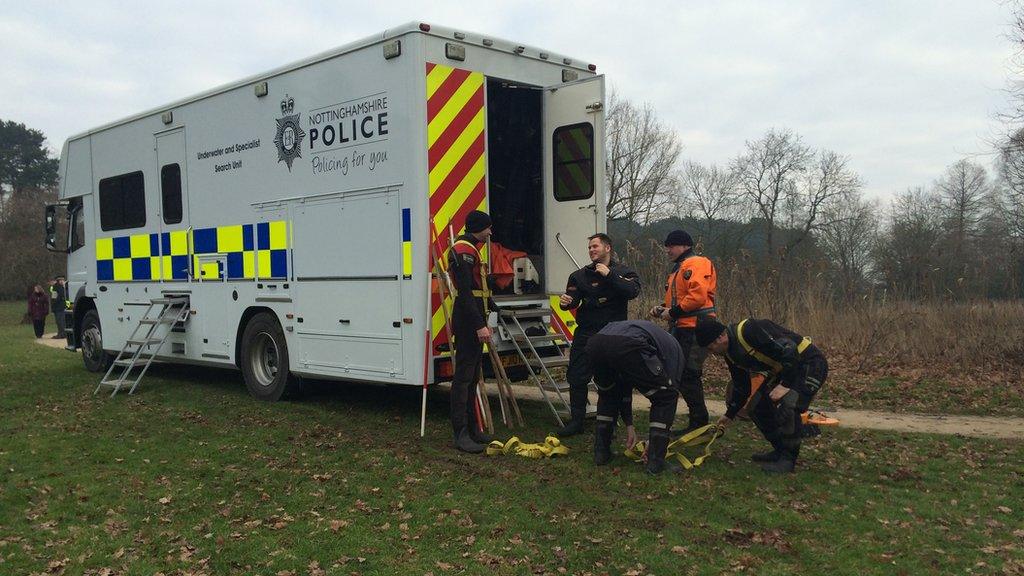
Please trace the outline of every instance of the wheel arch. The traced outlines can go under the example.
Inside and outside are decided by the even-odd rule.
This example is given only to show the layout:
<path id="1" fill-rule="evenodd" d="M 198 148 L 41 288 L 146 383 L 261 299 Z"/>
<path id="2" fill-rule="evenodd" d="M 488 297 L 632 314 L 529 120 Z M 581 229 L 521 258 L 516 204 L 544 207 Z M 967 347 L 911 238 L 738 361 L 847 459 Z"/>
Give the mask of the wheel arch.
<path id="1" fill-rule="evenodd" d="M 91 310 L 96 310 L 98 315 L 98 310 L 93 298 L 84 295 L 84 290 L 80 288 L 73 305 L 73 323 L 72 327 L 75 345 L 80 345 L 81 339 L 81 331 L 82 323 L 86 314 Z"/>
<path id="2" fill-rule="evenodd" d="M 250 320 L 257 315 L 265 312 L 271 314 L 283 328 L 283 324 L 275 311 L 269 307 L 263 306 L 250 306 L 242 313 L 237 327 L 234 348 L 234 362 L 237 368 L 241 369 L 241 351 L 243 335 L 246 327 Z"/>

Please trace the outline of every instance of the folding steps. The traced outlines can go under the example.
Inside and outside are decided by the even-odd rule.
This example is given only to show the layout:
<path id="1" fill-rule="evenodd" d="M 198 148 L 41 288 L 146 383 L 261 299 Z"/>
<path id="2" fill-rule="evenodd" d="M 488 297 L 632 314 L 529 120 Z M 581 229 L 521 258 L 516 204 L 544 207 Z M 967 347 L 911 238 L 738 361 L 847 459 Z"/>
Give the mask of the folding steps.
<path id="1" fill-rule="evenodd" d="M 536 385 L 559 425 L 564 426 L 563 418 L 569 416 L 569 405 L 567 395 L 569 387 L 565 381 L 555 381 L 550 369 L 566 367 L 569 360 L 568 347 L 572 339 L 561 330 L 553 331 L 543 319 L 554 312 L 541 305 L 532 305 L 524 307 L 498 306 L 498 324 L 508 336 L 527 370 L 530 378 Z M 555 354 L 542 355 L 540 349 L 546 350 L 555 349 Z"/>
<path id="2" fill-rule="evenodd" d="M 154 359 L 169 337 L 175 326 L 183 324 L 190 314 L 189 296 L 168 295 L 164 297 L 152 299 L 149 305 L 95 390 L 94 395 L 103 387 L 112 387 L 111 398 L 124 388 L 128 388 L 129 395 L 134 392 Z"/>

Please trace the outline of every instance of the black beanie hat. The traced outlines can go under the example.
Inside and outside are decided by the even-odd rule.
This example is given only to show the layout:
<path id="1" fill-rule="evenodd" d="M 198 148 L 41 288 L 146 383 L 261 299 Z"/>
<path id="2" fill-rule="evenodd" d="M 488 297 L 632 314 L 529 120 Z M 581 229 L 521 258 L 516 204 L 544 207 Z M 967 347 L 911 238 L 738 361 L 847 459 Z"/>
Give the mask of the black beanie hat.
<path id="1" fill-rule="evenodd" d="M 693 241 L 690 235 L 686 232 L 682 230 L 674 230 L 669 233 L 664 243 L 664 247 L 678 245 L 693 246 Z"/>
<path id="2" fill-rule="evenodd" d="M 711 318 L 702 318 L 698 320 L 695 330 L 695 338 L 697 343 L 700 347 L 705 348 L 716 340 L 726 329 L 725 325 Z"/>
<path id="3" fill-rule="evenodd" d="M 465 225 L 467 233 L 478 233 L 492 226 L 491 218 L 487 213 L 475 210 L 468 214 Z"/>

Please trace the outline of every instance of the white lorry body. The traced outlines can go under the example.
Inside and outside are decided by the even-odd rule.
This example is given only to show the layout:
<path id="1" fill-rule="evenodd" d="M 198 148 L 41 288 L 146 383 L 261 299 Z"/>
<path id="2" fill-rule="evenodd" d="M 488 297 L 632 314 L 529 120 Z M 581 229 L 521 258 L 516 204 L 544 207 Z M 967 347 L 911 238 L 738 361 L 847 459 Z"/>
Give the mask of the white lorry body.
<path id="1" fill-rule="evenodd" d="M 68 207 L 68 292 L 74 306 L 68 324 L 90 367 L 122 348 L 150 301 L 165 295 L 188 295 L 192 313 L 159 351 L 158 360 L 229 367 L 257 362 L 245 328 L 257 315 L 279 323 L 275 350 L 286 357 L 288 371 L 296 376 L 417 385 L 445 379 L 438 371 L 448 349 L 436 283 L 431 281 L 432 242 L 441 249 L 460 231 L 469 210 L 488 210 L 494 221 L 494 239 L 509 249 L 525 251 L 540 277 L 521 294 L 496 294 L 496 300 L 549 303 L 561 293 L 576 261 L 586 263 L 586 236 L 604 231 L 603 78 L 576 59 L 469 32 L 411 23 L 338 49 L 82 133 L 66 140 L 61 157 L 61 199 Z M 572 316 L 553 309 L 549 320 L 572 329 Z M 278 384 L 248 382 L 250 391 Z"/>

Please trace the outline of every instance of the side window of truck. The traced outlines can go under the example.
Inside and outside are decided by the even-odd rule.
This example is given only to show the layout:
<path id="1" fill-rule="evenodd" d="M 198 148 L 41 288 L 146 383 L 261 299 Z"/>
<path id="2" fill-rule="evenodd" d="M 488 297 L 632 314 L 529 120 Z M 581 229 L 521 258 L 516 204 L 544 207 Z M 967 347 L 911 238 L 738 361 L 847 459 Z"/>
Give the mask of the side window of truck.
<path id="1" fill-rule="evenodd" d="M 165 224 L 176 224 L 182 222 L 182 213 L 181 176 L 180 165 L 176 163 L 172 164 L 164 165 L 161 170 L 161 185 L 162 207 L 163 220 Z"/>
<path id="2" fill-rule="evenodd" d="M 559 201 L 581 200 L 591 197 L 594 192 L 594 138 L 593 127 L 589 122 L 558 127 L 553 133 L 553 162 L 554 198 Z"/>
<path id="3" fill-rule="evenodd" d="M 99 185 L 99 193 L 101 228 L 105 231 L 142 227 L 146 222 L 146 215 L 143 172 L 138 171 L 100 180 Z"/>

